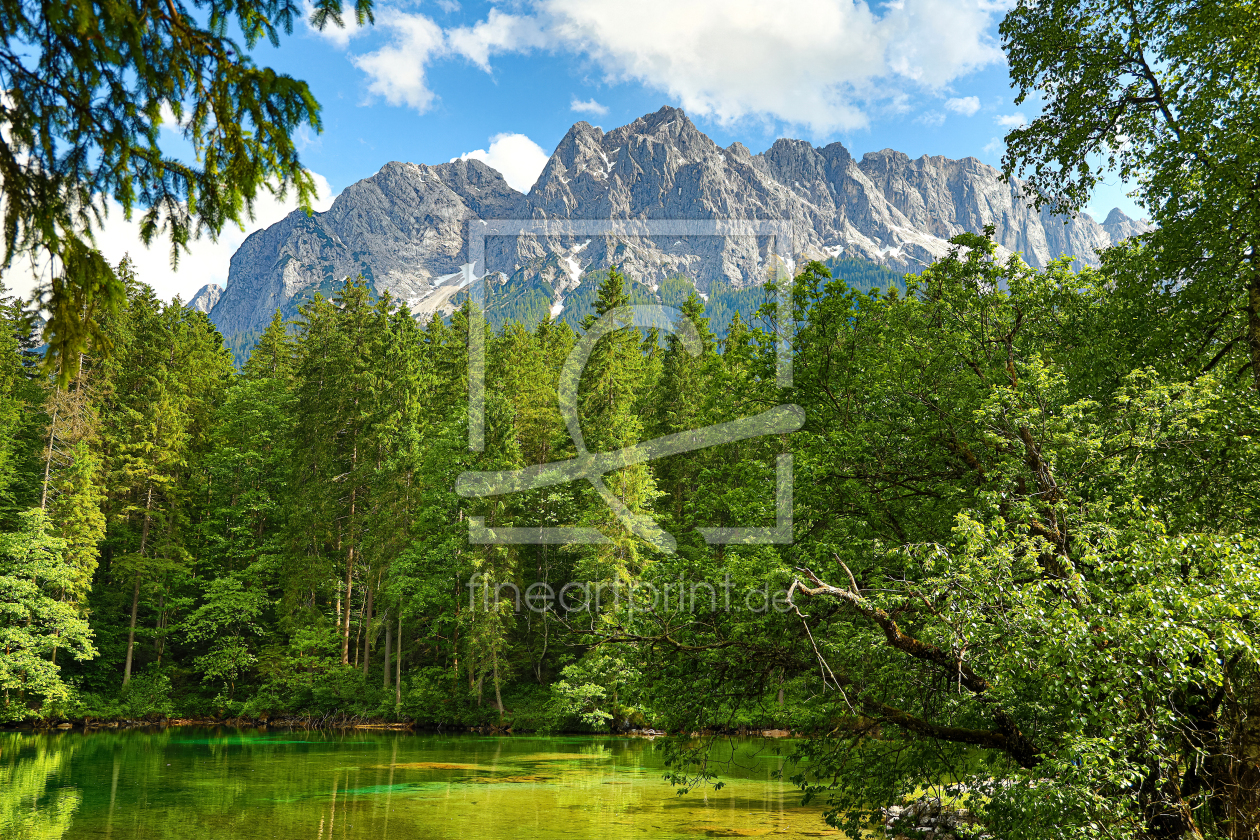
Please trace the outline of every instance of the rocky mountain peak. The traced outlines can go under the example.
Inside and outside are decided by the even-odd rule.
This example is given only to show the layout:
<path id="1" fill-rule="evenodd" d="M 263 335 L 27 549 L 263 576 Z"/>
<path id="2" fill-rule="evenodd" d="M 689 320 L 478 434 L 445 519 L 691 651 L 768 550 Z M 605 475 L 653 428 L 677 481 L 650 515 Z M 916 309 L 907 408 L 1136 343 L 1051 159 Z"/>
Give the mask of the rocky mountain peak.
<path id="1" fill-rule="evenodd" d="M 643 116 L 620 128 L 614 130 L 611 134 L 655 136 L 660 138 L 681 136 L 690 132 L 700 133 L 682 109 L 671 106 L 664 106 L 657 111 Z"/>
<path id="2" fill-rule="evenodd" d="M 724 150 L 729 160 L 741 162 L 751 162 L 752 156 L 751 152 L 742 143 L 735 141 Z"/>
<path id="3" fill-rule="evenodd" d="M 1108 215 L 1102 225 L 1103 229 L 1107 231 L 1112 240 L 1117 242 L 1139 234 L 1151 228 L 1145 221 L 1138 221 L 1129 217 L 1118 208 L 1113 208 Z"/>
<path id="4" fill-rule="evenodd" d="M 699 156 L 714 155 L 722 150 L 706 135 L 699 131 L 681 109 L 666 106 L 654 113 L 640 118 L 625 126 L 613 130 L 606 135 L 605 146 L 613 148 L 621 146 L 642 147 L 646 145 L 659 146 L 677 152 L 679 157 L 689 160 Z"/>
<path id="5" fill-rule="evenodd" d="M 878 151 L 865 153 L 862 157 L 859 166 L 865 171 L 885 171 L 901 169 L 910 164 L 911 158 L 905 153 L 890 148 L 886 148 Z"/>
<path id="6" fill-rule="evenodd" d="M 561 140 L 528 196 L 516 191 L 492 168 L 471 158 L 434 166 L 394 161 L 343 191 L 327 212 L 308 217 L 299 212 L 248 238 L 232 259 L 229 283 L 215 304 L 209 291 L 196 298 L 227 337 L 262 330 L 277 307 L 289 313 L 317 291 L 330 294 L 345 277 L 362 274 L 380 291 L 388 290 L 420 312 L 448 311 L 456 299 L 467 257 L 466 224 L 479 219 L 791 219 L 795 261 L 857 256 L 902 272 L 915 271 L 949 250 L 948 238 L 992 224 L 1003 252 L 1019 251 L 1035 267 L 1067 252 L 1090 264 L 1096 262 L 1095 250 L 1147 229 L 1115 210 L 1101 226 L 1085 215 L 1070 220 L 1030 209 L 1020 184 L 974 158 L 910 157 L 891 148 L 866 154 L 857 162 L 840 142 L 817 148 L 803 140 L 781 139 L 757 156 L 737 142 L 723 150 L 696 128 L 681 109 L 666 107 L 606 133 L 584 121 L 574 124 Z M 609 237 L 494 238 L 486 243 L 486 269 L 548 300 L 554 315 L 587 271 L 616 264 L 651 289 L 666 277 L 684 274 L 702 291 L 762 283 L 773 246 L 766 237 Z"/>
<path id="7" fill-rule="evenodd" d="M 793 185 L 828 181 L 827 160 L 816 148 L 806 141 L 790 139 L 779 139 L 760 156 L 770 165 L 771 170 L 782 183 Z"/>
<path id="8" fill-rule="evenodd" d="M 607 168 L 602 150 L 603 132 L 600 128 L 591 125 L 584 120 L 573 125 L 557 146 L 544 170 L 544 174 L 551 171 L 568 175 L 591 169 L 603 174 Z"/>
<path id="9" fill-rule="evenodd" d="M 1115 207 L 1110 212 L 1103 223 L 1106 225 L 1114 225 L 1119 224 L 1132 223 L 1133 220 L 1121 211 L 1119 207 Z"/>
<path id="10" fill-rule="evenodd" d="M 833 166 L 847 164 L 853 160 L 852 156 L 848 150 L 839 142 L 834 142 L 818 150 L 821 155 Z"/>
<path id="11" fill-rule="evenodd" d="M 202 286 L 194 295 L 185 306 L 190 310 L 198 311 L 209 314 L 219 300 L 223 291 L 223 287 L 215 283 L 210 283 Z"/>
<path id="12" fill-rule="evenodd" d="M 493 214 L 501 208 L 514 206 L 525 196 L 510 186 L 498 171 L 478 159 L 460 159 L 432 167 L 421 168 L 439 179 L 445 186 L 457 194 L 480 215 Z"/>

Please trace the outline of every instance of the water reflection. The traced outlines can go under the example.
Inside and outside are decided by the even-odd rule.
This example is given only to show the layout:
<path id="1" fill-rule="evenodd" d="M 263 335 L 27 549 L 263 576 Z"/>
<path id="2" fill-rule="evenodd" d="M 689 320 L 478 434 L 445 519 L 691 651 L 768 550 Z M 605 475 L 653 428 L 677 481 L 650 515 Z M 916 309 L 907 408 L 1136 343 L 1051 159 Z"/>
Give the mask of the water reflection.
<path id="1" fill-rule="evenodd" d="M 414 838 L 650 838 L 841 836 L 823 824 L 818 807 L 801 807 L 799 793 L 774 776 L 785 760 L 758 740 L 736 744 L 724 789 L 679 797 L 660 779 L 664 770 L 660 746 L 644 740 L 582 737 L 488 737 L 368 733 L 290 732 L 187 728 L 162 731 L 0 735 L 0 836 L 6 838 L 142 840 L 305 838 L 312 840 L 410 840 Z"/>
<path id="2" fill-rule="evenodd" d="M 16 840 L 57 840 L 66 834 L 81 803 L 82 795 L 76 787 L 58 783 L 64 769 L 81 742 L 66 734 L 36 738 L 25 738 L 15 733 L 0 733 L 0 837 Z"/>

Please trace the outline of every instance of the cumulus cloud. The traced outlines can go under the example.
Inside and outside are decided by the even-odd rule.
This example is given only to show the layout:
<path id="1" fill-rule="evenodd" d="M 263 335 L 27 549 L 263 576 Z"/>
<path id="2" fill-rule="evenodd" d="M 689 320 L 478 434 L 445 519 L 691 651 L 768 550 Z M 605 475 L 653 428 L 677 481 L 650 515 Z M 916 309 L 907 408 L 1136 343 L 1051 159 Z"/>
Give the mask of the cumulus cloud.
<path id="1" fill-rule="evenodd" d="M 686 109 L 727 122 L 749 115 L 767 115 L 820 130 L 857 128 L 866 125 L 870 108 L 895 101 L 907 85 L 937 91 L 962 74 L 1001 59 L 1001 52 L 986 34 L 996 10 L 982 0 L 904 0 L 875 14 L 867 4 L 850 0 L 785 0 L 771 5 L 758 0 L 642 0 L 634 4 L 593 0 L 545 0 L 541 4 L 559 41 L 597 61 L 611 79 L 634 80 L 667 92 Z"/>
<path id="2" fill-rule="evenodd" d="M 920 115 L 916 121 L 922 124 L 934 127 L 938 127 L 944 124 L 946 118 L 945 114 L 938 111 L 929 111 Z"/>
<path id="3" fill-rule="evenodd" d="M 465 57 L 485 71 L 490 72 L 489 58 L 492 52 L 521 51 L 547 46 L 549 42 L 539 19 L 529 16 L 520 16 L 502 13 L 497 9 L 491 9 L 487 19 L 472 26 L 453 29 L 447 32 L 447 44 L 451 53 Z"/>
<path id="4" fill-rule="evenodd" d="M 491 71 L 489 60 L 492 53 L 510 51 L 524 51 L 548 45 L 538 17 L 506 14 L 492 8 L 487 18 L 471 26 L 444 29 L 431 18 L 419 13 L 405 12 L 393 7 L 382 7 L 376 15 L 376 27 L 389 41 L 376 50 L 351 56 L 351 60 L 368 78 L 368 92 L 393 105 L 409 107 L 423 114 L 437 97 L 428 84 L 427 68 L 434 61 L 443 58 L 462 57 L 487 72 Z M 353 33 L 340 43 L 344 46 Z"/>
<path id="5" fill-rule="evenodd" d="M 995 118 L 995 122 L 999 125 L 1011 129 L 1019 128 L 1027 124 L 1027 117 L 1021 112 L 1017 112 L 1009 115 L 1000 115 Z"/>
<path id="6" fill-rule="evenodd" d="M 611 81 L 637 81 L 664 91 L 689 111 L 728 122 L 750 114 L 769 114 L 793 122 L 852 127 L 864 123 L 858 88 L 871 76 L 871 67 L 887 68 L 883 56 L 888 37 L 880 31 L 879 20 L 863 3 L 789 0 L 776 5 L 755 0 L 642 0 L 634 4 L 600 2 L 596 0 L 546 0 L 544 7 L 558 36 L 574 50 L 582 52 L 600 64 Z"/>
<path id="7" fill-rule="evenodd" d="M 608 108 L 602 105 L 593 99 L 583 101 L 574 96 L 571 101 L 571 110 L 580 113 L 587 113 L 599 116 L 604 115 L 608 113 Z"/>
<path id="8" fill-rule="evenodd" d="M 489 149 L 476 149 L 451 160 L 468 159 L 477 159 L 500 172 L 509 185 L 520 192 L 528 192 L 537 180 L 549 158 L 549 154 L 524 134 L 511 134 L 500 134 L 492 137 Z"/>
<path id="9" fill-rule="evenodd" d="M 388 44 L 374 51 L 352 57 L 353 63 L 369 77 L 369 92 L 381 97 L 390 104 L 407 106 L 421 112 L 426 111 L 435 97 L 427 82 L 426 67 L 430 61 L 444 54 L 447 50 L 445 34 L 437 24 L 423 15 L 403 13 L 389 8 L 382 8 L 377 14 L 377 27 L 389 33 L 390 40 Z"/>
<path id="10" fill-rule="evenodd" d="M 980 108 L 980 102 L 978 96 L 970 96 L 959 98 L 951 98 L 946 101 L 945 107 L 949 110 L 967 117 L 973 116 Z"/>
<path id="11" fill-rule="evenodd" d="M 898 107 L 910 91 L 942 92 L 955 78 L 1002 59 L 1001 50 L 987 33 L 1000 9 L 988 0 L 903 0 L 876 11 L 860 0 L 785 0 L 771 5 L 759 0 L 638 0 L 634 5 L 615 0 L 535 0 L 513 14 L 491 9 L 485 21 L 445 31 L 425 15 L 381 8 L 377 27 L 389 32 L 390 44 L 353 60 L 369 77 L 369 90 L 390 102 L 424 110 L 434 98 L 425 81 L 425 65 L 438 58 L 460 56 L 489 72 L 494 55 L 543 49 L 580 55 L 595 63 L 610 81 L 636 81 L 663 92 L 687 110 L 725 122 L 751 116 L 770 117 L 822 131 L 863 127 L 873 109 Z"/>

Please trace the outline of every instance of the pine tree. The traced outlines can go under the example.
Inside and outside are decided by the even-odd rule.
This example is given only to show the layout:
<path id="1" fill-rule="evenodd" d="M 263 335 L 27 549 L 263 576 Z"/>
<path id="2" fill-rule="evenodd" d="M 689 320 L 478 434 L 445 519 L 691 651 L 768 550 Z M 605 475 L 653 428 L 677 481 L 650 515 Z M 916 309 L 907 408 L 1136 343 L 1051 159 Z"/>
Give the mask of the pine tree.
<path id="1" fill-rule="evenodd" d="M 268 379 L 280 382 L 287 381 L 293 373 L 295 347 L 290 327 L 277 309 L 269 325 L 258 338 L 242 370 L 244 379 Z"/>
<path id="2" fill-rule="evenodd" d="M 185 568 L 188 560 L 190 463 L 195 452 L 207 443 L 210 420 L 231 374 L 231 358 L 205 316 L 158 300 L 150 287 L 132 282 L 127 306 L 111 333 L 117 351 L 102 366 L 101 415 L 108 488 L 106 549 L 110 558 L 110 578 L 123 587 L 127 614 L 127 641 L 122 684 L 132 678 L 142 595 L 152 595 L 157 601 L 154 619 L 156 656 L 162 656 L 165 632 L 172 618 L 172 576 Z"/>
<path id="3" fill-rule="evenodd" d="M 680 306 L 680 315 L 695 331 L 699 344 L 699 354 L 693 355 L 677 332 L 666 336 L 659 380 L 643 407 L 643 415 L 651 419 L 654 434 L 664 436 L 700 428 L 713 422 L 713 387 L 716 370 L 721 367 L 713 335 L 704 316 L 704 303 L 693 290 Z M 712 460 L 713 452 L 699 451 L 665 459 L 654 466 L 659 486 L 669 502 L 664 505 L 676 531 L 693 524 L 684 512 L 685 506 L 696 493 L 698 478 L 704 463 Z M 725 394 L 727 400 L 733 395 Z"/>
<path id="4" fill-rule="evenodd" d="M 350 644 L 356 581 L 360 581 L 358 643 L 370 634 L 378 569 L 372 569 L 364 551 L 375 473 L 379 465 L 377 433 L 380 416 L 380 384 L 377 368 L 388 340 L 389 320 L 386 310 L 373 305 L 370 286 L 361 279 L 347 282 L 331 302 L 318 297 L 301 310 L 303 321 L 295 373 L 295 412 L 297 443 L 293 479 L 297 495 L 293 500 L 297 556 L 323 558 L 322 563 L 338 562 L 343 570 L 337 600 L 342 665 L 358 662 L 360 648 Z"/>
<path id="5" fill-rule="evenodd" d="M 319 130 L 319 107 L 305 83 L 253 63 L 249 55 L 263 37 L 278 46 L 280 32 L 291 32 L 296 6 L 275 0 L 211 1 L 192 10 L 180 3 L 151 4 L 126 0 L 104 5 L 74 2 L 6 7 L 0 19 L 0 81 L 7 103 L 0 118 L 0 180 L 5 184 L 3 269 L 18 255 L 49 256 L 56 270 L 48 293 L 47 362 L 62 386 L 70 381 L 90 344 L 99 356 L 110 352 L 101 322 L 123 303 L 127 284 L 91 246 L 113 199 L 128 219 L 139 208 L 143 240 L 168 237 L 174 262 L 190 239 L 250 217 L 259 195 L 295 192 L 304 207 L 315 196 L 315 180 L 301 165 L 293 136 L 301 126 Z M 178 162 L 162 149 L 164 113 L 172 113 L 193 155 Z M 309 21 L 315 26 L 342 25 L 340 0 L 318 0 Z M 371 0 L 355 0 L 355 16 L 359 24 L 372 21 Z"/>
<path id="6" fill-rule="evenodd" d="M 38 466 L 39 438 L 43 430 L 44 411 L 46 393 L 34 376 L 34 364 L 24 351 L 23 340 L 27 333 L 26 314 L 19 302 L 4 295 L 4 287 L 0 283 L 0 528 L 5 524 L 16 525 L 16 513 L 39 501 L 34 496 L 38 489 L 34 484 Z"/>
<path id="7" fill-rule="evenodd" d="M 595 345 L 582 372 L 578 401 L 579 416 L 586 447 L 589 452 L 613 451 L 636 443 L 643 438 L 643 422 L 636 409 L 645 387 L 645 361 L 639 331 L 630 327 L 631 318 L 615 314 L 630 302 L 626 278 L 614 267 L 596 290 L 595 315 L 615 317 L 620 328 L 600 339 Z M 611 550 L 597 552 L 597 559 L 589 570 L 592 580 L 608 579 L 625 580 L 640 565 L 640 550 L 607 500 L 596 494 L 588 494 L 588 518 L 609 536 L 614 546 Z M 648 513 L 657 494 L 650 469 L 646 464 L 626 467 L 604 478 L 605 486 L 632 518 Z M 589 330 L 596 322 L 596 317 L 589 317 L 583 326 Z"/>

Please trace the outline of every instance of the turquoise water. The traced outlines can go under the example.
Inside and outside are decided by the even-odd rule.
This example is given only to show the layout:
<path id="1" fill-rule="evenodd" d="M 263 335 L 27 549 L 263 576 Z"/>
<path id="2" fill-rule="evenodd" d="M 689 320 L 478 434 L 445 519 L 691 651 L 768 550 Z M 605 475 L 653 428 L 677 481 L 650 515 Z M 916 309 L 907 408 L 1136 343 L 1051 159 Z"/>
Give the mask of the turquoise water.
<path id="1" fill-rule="evenodd" d="M 481 840 L 555 838 L 841 837 L 822 822 L 820 806 L 802 807 L 799 792 L 774 776 L 786 762 L 774 749 L 785 744 L 747 738 L 729 742 L 720 771 L 726 787 L 678 796 L 661 777 L 665 771 L 661 745 L 635 738 L 430 735 L 384 732 L 300 732 L 187 727 L 156 731 L 38 734 L 0 732 L 0 839 L 7 840 L 69 840 L 73 838 L 215 840 L 334 840 L 461 838 Z"/>

